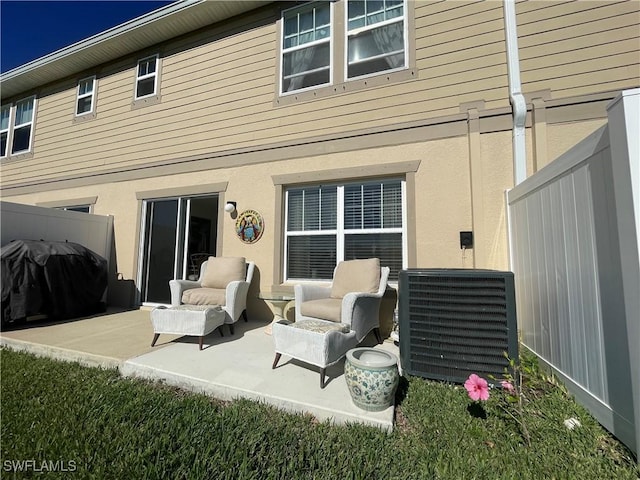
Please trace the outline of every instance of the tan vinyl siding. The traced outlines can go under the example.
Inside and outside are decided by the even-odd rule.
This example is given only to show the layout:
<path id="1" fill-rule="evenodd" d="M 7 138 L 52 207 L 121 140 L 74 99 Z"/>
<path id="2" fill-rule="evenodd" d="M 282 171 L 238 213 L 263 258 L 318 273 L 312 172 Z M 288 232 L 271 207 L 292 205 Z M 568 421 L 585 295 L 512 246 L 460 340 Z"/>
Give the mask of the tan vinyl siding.
<path id="1" fill-rule="evenodd" d="M 40 178 L 92 171 L 97 172 L 130 167 L 151 162 L 280 142 L 367 128 L 382 127 L 396 123 L 459 113 L 459 103 L 474 100 L 495 88 L 495 80 L 504 76 L 505 68 L 498 58 L 482 65 L 483 49 L 473 48 L 474 57 L 460 63 L 455 56 L 456 52 L 434 54 L 438 63 L 431 66 L 426 58 L 417 58 L 421 80 L 355 91 L 310 102 L 303 102 L 283 107 L 273 107 L 273 100 L 277 55 L 276 27 L 274 21 L 249 30 L 239 30 L 227 38 L 213 30 L 209 35 L 220 39 L 209 44 L 205 40 L 207 33 L 199 33 L 191 40 L 181 40 L 163 50 L 176 53 L 162 56 L 160 103 L 132 110 L 135 59 L 121 62 L 113 74 L 98 78 L 97 119 L 79 124 L 71 122 L 75 95 L 72 89 L 50 95 L 42 99 L 38 114 L 37 157 L 47 159 L 46 163 L 22 162 L 20 173 L 8 164 L 4 172 L 4 183 L 37 173 Z M 438 28 L 423 20 L 425 34 L 417 34 L 428 42 L 431 37 L 435 48 L 449 41 L 447 36 L 463 27 L 465 15 L 478 13 L 478 6 L 474 4 L 459 6 L 452 3 L 439 13 Z M 481 33 L 477 26 L 467 25 L 469 41 L 459 45 L 458 52 L 476 45 L 471 38 Z M 483 14 L 488 22 L 501 23 L 500 9 L 493 7 Z M 417 4 L 423 15 L 429 18 L 431 6 L 442 10 L 443 4 Z M 492 26 L 495 46 L 504 42 L 498 24 Z M 506 104 L 506 91 L 487 97 Z M 466 85 L 469 71 L 474 73 L 473 85 Z M 446 26 L 447 10 L 452 11 L 450 28 Z M 422 48 L 417 55 L 431 56 L 430 50 Z M 179 50 L 180 46 L 196 45 L 188 50 Z"/>
<path id="2" fill-rule="evenodd" d="M 264 33 L 258 36 L 253 33 L 249 41 L 238 41 L 238 37 L 222 40 L 228 53 L 219 57 L 209 54 L 210 44 L 198 48 L 199 54 L 190 62 L 185 62 L 181 55 L 163 59 L 162 70 L 161 103 L 136 110 L 131 109 L 134 84 L 133 67 L 99 80 L 97 111 L 97 120 L 74 126 L 67 120 L 69 111 L 65 104 L 74 105 L 74 98 L 65 92 L 45 98 L 38 116 L 38 154 L 47 156 L 47 165 L 36 168 L 40 175 L 63 170 L 68 166 L 80 164 L 109 168 L 117 165 L 147 162 L 166 156 L 167 152 L 172 156 L 210 151 L 213 138 L 222 123 L 236 120 L 239 128 L 247 117 L 252 118 L 261 111 L 272 110 L 273 54 L 273 41 Z M 232 54 L 239 51 L 252 60 L 251 64 L 244 65 Z M 203 144 L 200 150 L 192 150 L 199 140 Z"/>
<path id="3" fill-rule="evenodd" d="M 552 90 L 554 99 L 600 91 L 613 90 L 638 86 L 640 79 L 640 41 L 638 34 L 640 15 L 640 2 L 633 0 L 618 2 L 577 2 L 571 3 L 552 1 L 519 2 L 516 6 L 520 49 L 521 74 L 524 91 Z"/>
<path id="4" fill-rule="evenodd" d="M 421 86 L 429 95 L 429 99 L 434 106 L 434 110 L 440 110 L 444 104 L 451 108 L 450 113 L 461 103 L 479 100 L 487 102 L 487 109 L 508 105 L 508 86 L 506 76 L 506 59 L 502 7 L 500 2 L 419 2 L 416 11 L 416 36 L 417 66 L 420 71 L 420 77 L 426 84 Z"/>
<path id="5" fill-rule="evenodd" d="M 268 8 L 150 49 L 45 89 L 39 97 L 33 158 L 10 160 L 2 166 L 2 183 L 7 186 L 31 179 L 73 178 L 167 162 L 237 150 L 258 150 L 275 144 L 305 142 L 316 137 L 395 127 L 399 124 L 459 116 L 461 103 L 483 101 L 486 109 L 509 109 L 509 100 L 502 2 L 424 1 L 409 4 L 415 11 L 415 79 L 364 88 L 362 80 L 345 83 L 345 92 L 279 106 L 274 105 L 279 49 L 277 13 Z M 549 89 L 553 99 L 637 86 L 638 57 L 638 2 L 567 2 L 518 2 L 518 28 L 524 93 Z M 136 61 L 140 58 L 159 52 L 161 60 L 159 102 L 143 106 L 133 105 Z M 96 118 L 81 122 L 74 121 L 75 81 L 90 74 L 97 74 Z"/>

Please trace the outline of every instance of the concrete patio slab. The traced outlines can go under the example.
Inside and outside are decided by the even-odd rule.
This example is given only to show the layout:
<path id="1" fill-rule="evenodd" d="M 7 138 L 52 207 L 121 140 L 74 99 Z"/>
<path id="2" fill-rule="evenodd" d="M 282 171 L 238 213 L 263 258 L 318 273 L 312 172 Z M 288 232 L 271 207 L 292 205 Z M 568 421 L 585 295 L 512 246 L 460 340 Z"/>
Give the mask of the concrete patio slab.
<path id="1" fill-rule="evenodd" d="M 250 320 L 236 322 L 234 335 L 230 335 L 228 327 L 224 328 L 224 337 L 216 330 L 204 338 L 204 349 L 199 351 L 197 338 L 162 334 L 154 347 L 150 347 L 153 334 L 149 310 L 142 309 L 132 311 L 114 312 L 77 320 L 55 323 L 37 322 L 24 328 L 0 332 L 0 345 L 62 360 L 73 361 L 93 366 L 119 368 L 123 375 L 162 381 L 191 391 L 202 392 L 224 400 L 245 398 L 269 404 L 290 412 L 311 414 L 322 421 L 327 420 L 337 424 L 362 423 L 390 431 L 393 427 L 394 408 L 390 407 L 382 412 L 368 412 L 360 409 L 352 403 L 343 374 L 344 360 L 328 369 L 325 389 L 320 389 L 320 376 L 317 368 L 283 356 L 275 370 L 271 368 L 274 357 L 273 338 L 265 333 L 266 323 Z M 377 346 L 371 334 L 363 344 L 389 350 L 398 356 L 398 348 L 389 340 Z"/>
<path id="2" fill-rule="evenodd" d="M 202 351 L 198 350 L 197 339 L 185 337 L 174 342 L 171 346 L 130 359 L 123 363 L 121 371 L 124 375 L 164 381 L 172 385 L 206 393 L 224 400 L 246 398 L 270 404 L 287 411 L 299 413 L 310 413 L 320 420 L 327 420 L 339 424 L 358 422 L 371 425 L 390 431 L 393 427 L 394 408 L 390 407 L 382 412 L 367 412 L 357 407 L 352 403 L 343 374 L 343 361 L 327 369 L 327 382 L 324 389 L 320 389 L 320 374 L 317 368 L 283 356 L 276 369 L 272 369 L 274 350 L 272 337 L 265 334 L 265 325 L 261 323 L 240 321 L 235 324 L 235 335 L 222 337 L 216 331 L 205 337 L 204 342 L 206 346 Z M 385 348 L 397 354 L 397 347 L 392 343 L 386 342 L 376 348 Z"/>
<path id="3" fill-rule="evenodd" d="M 0 333 L 0 344 L 14 348 L 63 360 L 76 361 L 85 364 L 117 368 L 125 360 L 154 349 L 150 346 L 153 333 L 148 310 L 140 310 L 121 311 L 111 310 L 105 313 L 84 318 L 56 322 L 44 321 L 32 321 Z M 169 345 L 178 335 L 166 335 L 156 347 Z"/>

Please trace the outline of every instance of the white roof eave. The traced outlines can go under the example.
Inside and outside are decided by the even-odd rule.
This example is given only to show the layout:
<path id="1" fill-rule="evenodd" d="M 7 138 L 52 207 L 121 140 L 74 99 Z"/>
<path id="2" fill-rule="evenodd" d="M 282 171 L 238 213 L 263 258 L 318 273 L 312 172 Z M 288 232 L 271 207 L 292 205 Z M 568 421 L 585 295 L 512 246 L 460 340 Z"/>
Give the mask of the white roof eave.
<path id="1" fill-rule="evenodd" d="M 272 2 L 264 1 L 232 1 L 182 0 L 156 10 L 30 62 L 0 75 L 0 94 L 3 100 L 22 94 L 30 94 L 35 89 L 52 82 L 133 53 L 198 29 L 259 7 Z"/>

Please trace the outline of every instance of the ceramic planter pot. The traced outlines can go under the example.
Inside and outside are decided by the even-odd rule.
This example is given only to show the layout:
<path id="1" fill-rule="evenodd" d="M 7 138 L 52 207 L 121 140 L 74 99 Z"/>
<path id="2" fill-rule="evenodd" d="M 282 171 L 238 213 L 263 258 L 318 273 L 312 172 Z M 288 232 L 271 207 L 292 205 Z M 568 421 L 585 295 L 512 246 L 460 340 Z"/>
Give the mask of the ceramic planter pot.
<path id="1" fill-rule="evenodd" d="M 393 354 L 384 350 L 365 347 L 353 349 L 347 352 L 345 366 L 345 378 L 353 403 L 361 409 L 369 411 L 382 411 L 394 404 L 395 392 L 399 382 L 398 361 L 397 357 Z"/>

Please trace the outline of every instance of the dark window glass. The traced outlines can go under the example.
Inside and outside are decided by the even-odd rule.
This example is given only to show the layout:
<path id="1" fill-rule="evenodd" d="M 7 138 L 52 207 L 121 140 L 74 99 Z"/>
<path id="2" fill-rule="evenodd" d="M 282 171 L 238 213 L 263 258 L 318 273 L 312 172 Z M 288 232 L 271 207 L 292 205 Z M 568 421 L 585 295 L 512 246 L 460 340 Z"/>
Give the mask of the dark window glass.
<path id="1" fill-rule="evenodd" d="M 287 258 L 288 258 L 287 278 L 292 279 L 331 279 L 333 276 L 333 271 L 336 265 L 336 235 L 311 235 L 309 236 L 291 236 L 288 240 Z"/>
<path id="2" fill-rule="evenodd" d="M 30 125 L 18 128 L 14 130 L 12 152 L 13 153 L 29 150 L 30 142 L 31 126 Z"/>
<path id="3" fill-rule="evenodd" d="M 2 132 L 0 135 L 0 156 L 6 156 L 7 150 L 7 132 Z"/>
<path id="4" fill-rule="evenodd" d="M 81 114 L 86 113 L 91 111 L 92 96 L 87 96 L 89 97 L 85 97 L 78 99 L 77 112 L 77 114 Z"/>
<path id="5" fill-rule="evenodd" d="M 137 86 L 137 97 L 143 97 L 148 95 L 152 95 L 154 93 L 155 85 L 155 78 L 151 77 L 143 80 L 139 80 Z"/>

